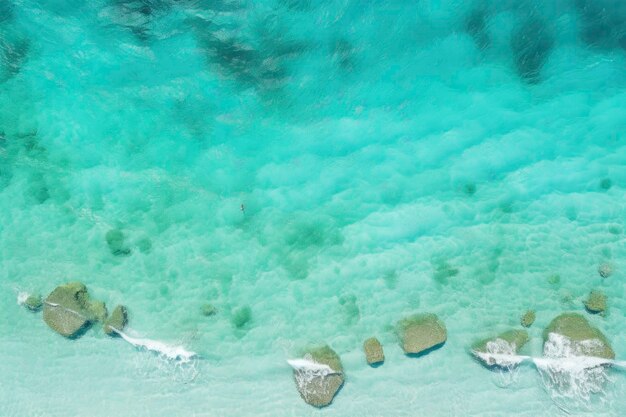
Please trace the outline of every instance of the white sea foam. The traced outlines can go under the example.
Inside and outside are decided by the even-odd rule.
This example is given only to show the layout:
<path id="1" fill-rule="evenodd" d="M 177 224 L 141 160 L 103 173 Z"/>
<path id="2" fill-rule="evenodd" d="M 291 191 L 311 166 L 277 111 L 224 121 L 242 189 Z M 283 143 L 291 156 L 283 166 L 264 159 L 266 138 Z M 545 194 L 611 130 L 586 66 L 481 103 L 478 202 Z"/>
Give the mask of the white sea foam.
<path id="1" fill-rule="evenodd" d="M 517 347 L 515 343 L 511 343 L 503 339 L 497 338 L 495 340 L 487 342 L 486 347 L 486 352 L 478 351 L 475 350 L 471 352 L 489 366 L 497 366 L 510 369 L 517 366 L 525 360 L 529 358 L 528 356 L 521 356 L 516 354 L 517 350 Z"/>
<path id="2" fill-rule="evenodd" d="M 489 365 L 510 369 L 525 362 L 534 365 L 538 371 L 546 389 L 558 406 L 566 411 L 583 407 L 584 408 L 594 394 L 603 394 L 605 385 L 610 379 L 606 368 L 613 366 L 621 370 L 626 369 L 626 362 L 588 356 L 588 352 L 593 352 L 603 342 L 594 339 L 577 342 L 558 334 L 551 333 L 544 345 L 544 356 L 540 358 L 516 354 L 507 343 L 495 343 L 486 345 L 488 352 L 481 352 L 473 351 L 472 353 Z"/>
<path id="3" fill-rule="evenodd" d="M 132 337 L 125 333 L 116 329 L 112 329 L 126 341 L 136 347 L 158 353 L 159 355 L 171 360 L 176 360 L 184 363 L 188 362 L 193 358 L 197 356 L 195 352 L 187 350 L 182 345 L 170 345 L 160 341 L 144 338 L 138 338 Z"/>
<path id="4" fill-rule="evenodd" d="M 287 360 L 287 363 L 295 370 L 295 378 L 299 391 L 305 393 L 305 395 L 310 392 L 311 388 L 310 384 L 313 380 L 326 377 L 330 375 L 340 375 L 341 373 L 334 370 L 328 365 L 315 362 L 310 355 L 306 355 L 303 359 L 297 359 Z"/>
<path id="5" fill-rule="evenodd" d="M 332 374 L 339 374 L 340 372 L 335 371 L 327 365 L 318 363 L 308 358 L 301 359 L 295 359 L 287 360 L 287 363 L 295 370 L 300 373 L 310 374 L 316 376 L 324 376 Z"/>
<path id="6" fill-rule="evenodd" d="M 593 352 L 603 343 L 599 340 L 593 339 L 577 342 L 558 334 L 550 333 L 544 345 L 544 358 L 535 359 L 534 362 L 541 376 L 547 390 L 558 405 L 566 411 L 570 408 L 584 406 L 594 394 L 600 394 L 604 392 L 604 388 L 609 379 L 607 367 L 613 364 L 612 360 L 602 358 L 587 356 L 587 352 Z"/>
<path id="7" fill-rule="evenodd" d="M 30 294 L 26 292 L 22 291 L 19 291 L 17 295 L 17 301 L 18 305 L 23 305 L 26 301 Z"/>

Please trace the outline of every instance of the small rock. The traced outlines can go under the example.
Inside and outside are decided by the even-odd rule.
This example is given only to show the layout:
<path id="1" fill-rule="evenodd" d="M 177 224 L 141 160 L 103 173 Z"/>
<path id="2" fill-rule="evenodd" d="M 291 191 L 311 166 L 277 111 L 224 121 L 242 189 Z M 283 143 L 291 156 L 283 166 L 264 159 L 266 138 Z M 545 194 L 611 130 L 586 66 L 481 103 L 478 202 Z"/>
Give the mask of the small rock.
<path id="1" fill-rule="evenodd" d="M 556 285 L 560 284 L 560 275 L 556 274 L 555 274 L 548 276 L 548 282 L 552 285 Z"/>
<path id="2" fill-rule="evenodd" d="M 536 318 L 536 315 L 534 310 L 529 310 L 522 316 L 521 320 L 521 324 L 522 326 L 527 328 L 531 326 L 534 322 Z"/>
<path id="3" fill-rule="evenodd" d="M 31 311 L 36 312 L 40 310 L 42 308 L 43 304 L 42 297 L 39 295 L 29 295 L 24 302 L 24 306 L 25 306 Z"/>
<path id="4" fill-rule="evenodd" d="M 126 307 L 119 305 L 115 307 L 115 308 L 109 317 L 105 320 L 103 329 L 106 334 L 110 336 L 116 336 L 117 334 L 115 330 L 119 331 L 123 331 L 128 322 L 127 311 Z"/>
<path id="5" fill-rule="evenodd" d="M 419 354 L 428 353 L 431 349 L 435 349 L 443 345 L 447 339 L 447 331 L 444 323 L 434 314 L 419 314 L 404 319 L 399 322 L 397 326 L 402 348 L 406 354 Z"/>
<path id="6" fill-rule="evenodd" d="M 544 355 L 550 357 L 588 356 L 609 359 L 615 359 L 615 354 L 608 340 L 601 331 L 590 325 L 586 318 L 577 313 L 565 313 L 558 316 L 553 320 L 544 331 L 543 335 L 544 341 Z"/>
<path id="7" fill-rule="evenodd" d="M 210 304 L 207 303 L 202 306 L 201 311 L 202 315 L 209 317 L 210 316 L 217 314 L 217 308 L 211 304 Z"/>
<path id="8" fill-rule="evenodd" d="M 343 368 L 338 354 L 326 345 L 322 347 L 310 350 L 305 354 L 305 358 L 311 360 L 316 363 L 326 365 L 330 367 L 333 373 L 327 374 L 312 373 L 305 370 L 294 370 L 294 376 L 297 388 L 300 395 L 306 403 L 316 407 L 323 407 L 329 405 L 343 384 L 344 380 Z"/>
<path id="9" fill-rule="evenodd" d="M 370 366 L 371 365 L 381 364 L 385 360 L 383 349 L 381 344 L 377 338 L 373 337 L 366 340 L 363 345 L 367 362 Z"/>
<path id="10" fill-rule="evenodd" d="M 603 263 L 598 267 L 598 271 L 599 275 L 603 278 L 606 278 L 612 275 L 613 271 L 613 269 L 612 265 L 607 263 Z"/>
<path id="11" fill-rule="evenodd" d="M 604 314 L 607 306 L 607 296 L 603 292 L 594 290 L 590 292 L 588 299 L 584 301 L 584 305 L 589 312 L 593 314 Z"/>

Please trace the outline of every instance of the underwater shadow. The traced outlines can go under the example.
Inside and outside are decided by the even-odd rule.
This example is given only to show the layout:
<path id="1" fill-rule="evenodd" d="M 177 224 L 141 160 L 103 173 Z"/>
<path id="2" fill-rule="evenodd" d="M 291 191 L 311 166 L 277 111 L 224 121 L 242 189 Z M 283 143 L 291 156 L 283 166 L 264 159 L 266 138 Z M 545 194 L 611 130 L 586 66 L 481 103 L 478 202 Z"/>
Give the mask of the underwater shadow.
<path id="1" fill-rule="evenodd" d="M 404 355 L 410 358 L 419 358 L 425 356 L 434 351 L 439 349 L 444 346 L 446 342 L 445 341 L 441 343 L 433 346 L 421 352 L 417 353 L 407 353 Z"/>

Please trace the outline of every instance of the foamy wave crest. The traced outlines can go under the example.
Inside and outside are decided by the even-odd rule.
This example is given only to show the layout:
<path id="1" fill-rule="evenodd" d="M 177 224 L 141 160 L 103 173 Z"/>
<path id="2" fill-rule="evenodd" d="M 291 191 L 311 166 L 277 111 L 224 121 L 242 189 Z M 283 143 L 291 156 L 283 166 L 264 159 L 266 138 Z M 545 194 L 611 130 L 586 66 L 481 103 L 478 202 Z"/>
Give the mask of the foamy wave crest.
<path id="1" fill-rule="evenodd" d="M 287 360 L 287 363 L 294 369 L 296 382 L 300 390 L 306 390 L 307 386 L 316 378 L 323 378 L 329 375 L 341 374 L 341 372 L 334 371 L 331 367 L 325 364 L 321 364 L 314 361 L 310 355 L 306 355 L 303 359 L 297 359 Z"/>
<path id="2" fill-rule="evenodd" d="M 510 343 L 505 340 L 497 338 L 495 340 L 487 342 L 486 347 L 486 352 L 478 351 L 472 351 L 473 354 L 489 366 L 497 366 L 502 368 L 511 369 L 517 366 L 525 360 L 531 357 L 518 355 L 516 353 L 517 347 L 514 343 Z"/>
<path id="3" fill-rule="evenodd" d="M 498 338 L 488 342 L 485 347 L 485 351 L 479 351 L 475 350 L 471 352 L 485 364 L 490 367 L 495 371 L 499 371 L 494 376 L 494 383 L 500 387 L 507 387 L 514 383 L 517 379 L 518 373 L 514 371 L 522 363 L 530 357 L 517 355 L 517 347 L 515 343 L 511 343 L 503 339 Z"/>
<path id="4" fill-rule="evenodd" d="M 186 350 L 183 346 L 177 345 L 169 345 L 161 341 L 144 338 L 138 338 L 132 337 L 121 331 L 113 329 L 116 333 L 126 341 L 136 347 L 157 353 L 161 356 L 171 360 L 176 360 L 184 363 L 188 362 L 197 355 L 195 352 Z"/>
<path id="5" fill-rule="evenodd" d="M 334 370 L 327 365 L 318 363 L 311 359 L 306 357 L 302 359 L 297 359 L 287 360 L 287 362 L 292 368 L 298 372 L 308 373 L 317 376 L 325 376 L 331 374 L 337 374 Z"/>
<path id="6" fill-rule="evenodd" d="M 568 338 L 551 332 L 544 346 L 544 358 L 537 358 L 533 360 L 542 378 L 544 385 L 557 405 L 566 411 L 570 409 L 584 407 L 591 399 L 593 395 L 604 393 L 604 387 L 609 380 L 607 369 L 614 361 L 602 358 L 585 356 L 585 352 L 593 351 L 602 342 L 598 340 L 588 340 L 580 342 L 573 342 Z"/>
<path id="7" fill-rule="evenodd" d="M 17 295 L 17 301 L 18 305 L 23 305 L 26 301 L 30 294 L 26 292 L 22 291 L 19 291 Z"/>

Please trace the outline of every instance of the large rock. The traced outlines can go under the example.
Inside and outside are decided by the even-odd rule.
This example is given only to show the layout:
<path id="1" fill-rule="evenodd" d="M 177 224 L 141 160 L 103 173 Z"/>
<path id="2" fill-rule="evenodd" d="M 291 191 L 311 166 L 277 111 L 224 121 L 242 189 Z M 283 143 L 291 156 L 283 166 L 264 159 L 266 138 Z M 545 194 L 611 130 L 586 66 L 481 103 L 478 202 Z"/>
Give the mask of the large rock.
<path id="1" fill-rule="evenodd" d="M 566 313 L 556 316 L 544 331 L 543 335 L 544 341 L 544 355 L 550 357 L 588 356 L 609 359 L 615 359 L 615 354 L 608 340 L 602 332 L 596 328 L 590 325 L 585 317 L 577 313 Z"/>
<path id="2" fill-rule="evenodd" d="M 607 306 L 607 296 L 601 291 L 594 290 L 590 292 L 588 299 L 584 301 L 585 308 L 592 314 L 598 314 L 598 313 L 603 315 L 606 310 Z"/>
<path id="3" fill-rule="evenodd" d="M 306 403 L 316 407 L 323 407 L 329 405 L 343 384 L 344 380 L 343 368 L 339 357 L 337 353 L 327 346 L 322 347 L 310 350 L 304 355 L 304 358 L 316 364 L 326 365 L 330 368 L 330 372 L 320 372 L 319 370 L 303 368 L 293 370 L 297 388 L 301 396 Z"/>
<path id="4" fill-rule="evenodd" d="M 472 346 L 472 352 L 476 358 L 483 362 L 487 366 L 497 366 L 508 367 L 516 365 L 521 361 L 516 356 L 521 348 L 528 342 L 529 338 L 528 334 L 526 330 L 510 330 L 497 336 L 479 341 Z"/>
<path id="5" fill-rule="evenodd" d="M 434 314 L 419 314 L 404 319 L 399 322 L 397 326 L 402 348 L 406 354 L 424 354 L 443 345 L 447 339 L 447 331 L 444 323 Z"/>
<path id="6" fill-rule="evenodd" d="M 104 322 L 104 326 L 103 328 L 105 333 L 110 336 L 117 336 L 117 331 L 123 331 L 128 322 L 127 313 L 127 308 L 121 305 L 117 305 L 111 314 Z"/>
<path id="7" fill-rule="evenodd" d="M 46 324 L 56 332 L 66 337 L 76 337 L 96 319 L 87 290 L 84 284 L 77 282 L 62 285 L 56 288 L 44 301 L 43 318 Z"/>
<path id="8" fill-rule="evenodd" d="M 367 362 L 370 365 L 374 365 L 381 364 L 385 359 L 383 349 L 381 344 L 377 338 L 373 337 L 366 340 L 363 345 Z"/>

